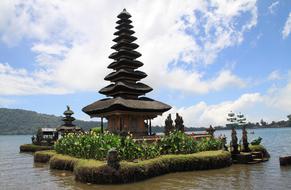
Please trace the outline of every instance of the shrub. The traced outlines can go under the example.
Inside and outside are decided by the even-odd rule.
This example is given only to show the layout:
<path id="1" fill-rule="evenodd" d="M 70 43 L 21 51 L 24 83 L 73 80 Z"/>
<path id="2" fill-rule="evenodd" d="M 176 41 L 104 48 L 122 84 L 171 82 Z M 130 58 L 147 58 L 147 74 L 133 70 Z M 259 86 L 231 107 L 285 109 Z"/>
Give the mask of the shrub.
<path id="1" fill-rule="evenodd" d="M 58 140 L 55 144 L 55 149 L 58 153 L 70 155 L 79 158 L 84 158 L 89 159 L 89 158 L 101 160 L 105 158 L 106 158 L 107 152 L 112 148 L 116 148 L 120 147 L 121 140 L 120 140 L 119 136 L 114 135 L 110 133 L 99 134 L 93 133 L 91 134 L 69 134 L 62 138 Z"/>
<path id="2" fill-rule="evenodd" d="M 204 138 L 199 141 L 198 142 L 197 147 L 198 151 L 203 151 L 218 150 L 222 147 L 222 143 L 221 140 L 213 138 Z"/>
<path id="3" fill-rule="evenodd" d="M 96 134 L 101 133 L 101 127 L 93 127 L 95 128 L 91 128 L 90 131 L 94 133 L 98 133 Z"/>
<path id="4" fill-rule="evenodd" d="M 174 131 L 176 132 L 172 132 L 168 135 L 163 137 L 160 142 L 159 145 L 160 150 L 162 154 L 184 154 L 193 153 L 197 152 L 197 143 L 193 137 L 189 136 L 184 133 L 180 131 Z"/>

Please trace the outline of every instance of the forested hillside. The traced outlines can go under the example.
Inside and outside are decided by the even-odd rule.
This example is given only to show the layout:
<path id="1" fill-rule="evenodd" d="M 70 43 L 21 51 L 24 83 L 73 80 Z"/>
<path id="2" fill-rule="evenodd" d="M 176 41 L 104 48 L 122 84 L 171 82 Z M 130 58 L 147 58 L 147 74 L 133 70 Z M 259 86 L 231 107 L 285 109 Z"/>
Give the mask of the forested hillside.
<path id="1" fill-rule="evenodd" d="M 58 117 L 53 115 L 42 114 L 32 111 L 23 110 L 19 109 L 12 109 L 0 108 L 0 134 L 34 134 L 38 128 L 48 127 L 50 128 L 54 128 L 62 124 L 63 122 L 61 121 L 62 117 Z M 83 128 L 84 130 L 88 130 L 93 127 L 97 127 L 99 124 L 99 122 L 87 121 L 76 120 L 74 123 L 78 126 Z"/>

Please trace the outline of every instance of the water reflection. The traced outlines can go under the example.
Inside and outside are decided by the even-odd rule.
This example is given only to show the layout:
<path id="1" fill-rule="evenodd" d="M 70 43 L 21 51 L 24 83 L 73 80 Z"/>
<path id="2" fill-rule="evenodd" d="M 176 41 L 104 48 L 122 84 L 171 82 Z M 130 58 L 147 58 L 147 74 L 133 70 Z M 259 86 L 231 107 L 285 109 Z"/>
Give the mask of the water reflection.
<path id="1" fill-rule="evenodd" d="M 228 168 L 215 170 L 175 173 L 169 174 L 133 184 L 117 185 L 103 185 L 83 184 L 75 181 L 72 172 L 55 170 L 50 170 L 48 164 L 33 163 L 33 158 L 31 154 L 19 153 L 19 145 L 30 141 L 30 136 L 0 136 L 0 189 L 38 189 L 83 190 L 97 190 L 101 189 L 116 190 L 132 190 L 139 189 L 143 190 L 168 189 L 172 190 L 181 189 L 185 190 L 200 189 L 287 189 L 291 189 L 291 167 L 280 167 L 278 158 L 281 155 L 291 154 L 291 129 L 267 129 L 263 130 L 255 130 L 255 134 L 249 134 L 250 140 L 262 136 L 263 142 L 268 148 L 271 154 L 271 158 L 269 162 L 262 163 L 254 165 L 234 165 Z M 230 139 L 230 131 L 217 131 L 215 135 L 224 134 Z M 242 134 L 238 131 L 238 137 Z"/>

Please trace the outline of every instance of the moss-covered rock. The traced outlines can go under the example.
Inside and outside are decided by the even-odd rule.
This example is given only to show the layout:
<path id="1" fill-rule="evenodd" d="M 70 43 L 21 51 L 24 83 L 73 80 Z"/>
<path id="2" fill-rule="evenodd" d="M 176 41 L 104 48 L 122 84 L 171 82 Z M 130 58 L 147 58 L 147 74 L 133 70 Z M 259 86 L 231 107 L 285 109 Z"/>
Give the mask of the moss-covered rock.
<path id="1" fill-rule="evenodd" d="M 79 159 L 70 156 L 59 154 L 57 154 L 52 157 L 51 158 L 49 164 L 51 169 L 68 170 L 73 171 L 76 163 Z"/>
<path id="2" fill-rule="evenodd" d="M 34 157 L 34 162 L 46 163 L 50 160 L 52 156 L 56 155 L 56 152 L 53 150 L 48 150 L 46 151 L 39 151 L 35 152 Z"/>
<path id="3" fill-rule="evenodd" d="M 88 183 L 107 184 L 129 183 L 138 181 L 161 175 L 172 172 L 186 171 L 201 170 L 214 169 L 219 168 L 226 167 L 231 165 L 231 157 L 229 152 L 223 151 L 207 151 L 193 154 L 173 155 L 164 155 L 153 159 L 135 162 L 122 161 L 121 166 L 119 170 L 109 167 L 103 162 L 99 161 L 84 161 L 78 162 L 74 170 L 75 175 L 77 180 Z"/>
<path id="4" fill-rule="evenodd" d="M 31 144 L 24 144 L 20 146 L 20 152 L 33 152 L 45 150 L 51 150 L 54 148 L 51 146 L 42 146 Z"/>
<path id="5" fill-rule="evenodd" d="M 249 147 L 252 152 L 262 152 L 264 158 L 270 158 L 270 155 L 267 150 L 264 146 L 260 144 L 261 145 L 250 145 Z"/>
<path id="6" fill-rule="evenodd" d="M 69 170 L 74 172 L 76 180 L 87 183 L 104 184 L 115 184 L 135 182 L 157 176 L 172 172 L 200 170 L 215 169 L 229 166 L 232 164 L 231 160 L 231 156 L 228 151 L 208 151 L 191 154 L 169 155 L 164 155 L 153 159 L 145 160 L 139 160 L 135 162 L 121 161 L 120 164 L 120 168 L 117 170 L 107 165 L 105 161 L 101 161 L 89 159 L 80 159 L 65 155 L 57 154 L 53 151 L 44 151 L 36 152 L 35 157 L 35 161 L 41 160 L 43 162 L 49 159 L 50 169 Z"/>

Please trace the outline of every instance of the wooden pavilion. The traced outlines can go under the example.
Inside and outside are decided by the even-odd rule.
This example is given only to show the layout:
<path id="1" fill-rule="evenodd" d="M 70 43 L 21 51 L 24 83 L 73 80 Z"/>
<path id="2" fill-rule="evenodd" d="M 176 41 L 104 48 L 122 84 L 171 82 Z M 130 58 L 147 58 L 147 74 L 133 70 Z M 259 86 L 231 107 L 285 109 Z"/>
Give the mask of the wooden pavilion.
<path id="1" fill-rule="evenodd" d="M 136 59 L 142 55 L 138 52 L 134 50 L 140 47 L 135 43 L 133 43 L 137 38 L 133 36 L 135 32 L 131 29 L 134 27 L 130 24 L 133 22 L 129 19 L 131 16 L 125 9 L 117 16 L 120 19 L 115 23 L 119 24 L 115 28 L 118 30 L 113 34 L 117 36 L 113 41 L 117 43 L 111 47 L 115 52 L 110 55 L 109 58 L 115 60 L 107 68 L 112 69 L 115 70 L 104 78 L 112 83 L 102 89 L 98 92 L 111 98 L 106 98 L 95 102 L 83 108 L 83 111 L 92 117 L 101 117 L 101 127 L 103 132 L 103 118 L 108 119 L 108 131 L 115 133 L 131 133 L 135 136 L 142 136 L 151 135 L 151 120 L 164 112 L 170 110 L 171 106 L 155 100 L 142 96 L 153 90 L 150 86 L 137 81 L 139 81 L 147 76 L 143 71 L 136 70 L 144 64 Z"/>

